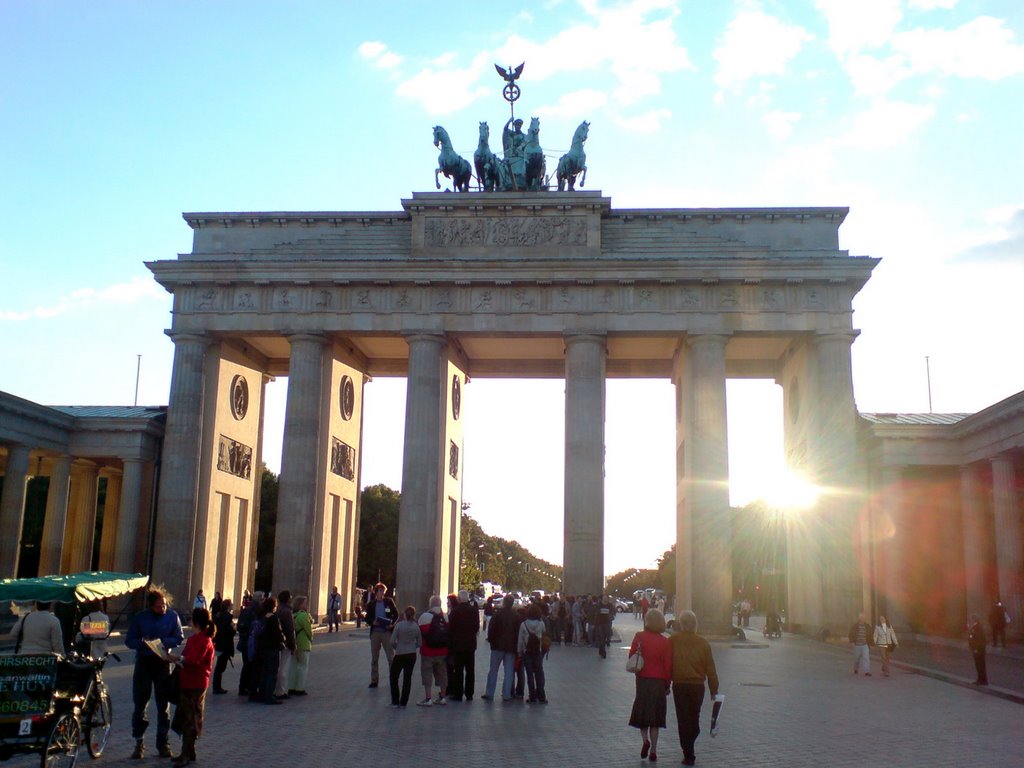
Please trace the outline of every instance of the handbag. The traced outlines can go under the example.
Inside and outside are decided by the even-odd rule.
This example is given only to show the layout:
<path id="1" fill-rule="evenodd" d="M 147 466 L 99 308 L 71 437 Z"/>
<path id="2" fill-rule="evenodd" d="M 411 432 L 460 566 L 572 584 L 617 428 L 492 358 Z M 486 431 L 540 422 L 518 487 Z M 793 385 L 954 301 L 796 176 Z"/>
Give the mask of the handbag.
<path id="1" fill-rule="evenodd" d="M 642 654 L 642 643 L 638 640 L 637 650 L 636 653 L 628 657 L 626 663 L 626 671 L 633 674 L 639 673 L 644 668 L 644 658 Z"/>

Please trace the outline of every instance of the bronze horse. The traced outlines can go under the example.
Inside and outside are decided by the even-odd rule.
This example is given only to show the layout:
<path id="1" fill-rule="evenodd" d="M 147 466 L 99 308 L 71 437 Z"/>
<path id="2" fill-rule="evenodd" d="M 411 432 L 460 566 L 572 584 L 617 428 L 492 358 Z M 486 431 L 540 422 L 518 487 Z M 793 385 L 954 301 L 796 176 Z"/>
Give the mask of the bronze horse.
<path id="1" fill-rule="evenodd" d="M 453 181 L 454 191 L 461 192 L 468 192 L 470 180 L 472 176 L 472 169 L 468 162 L 454 151 L 447 131 L 442 126 L 434 126 L 433 131 L 433 142 L 435 146 L 439 146 L 441 150 L 438 160 L 438 167 L 435 171 L 435 180 L 436 188 L 441 189 L 438 175 L 442 173 Z"/>

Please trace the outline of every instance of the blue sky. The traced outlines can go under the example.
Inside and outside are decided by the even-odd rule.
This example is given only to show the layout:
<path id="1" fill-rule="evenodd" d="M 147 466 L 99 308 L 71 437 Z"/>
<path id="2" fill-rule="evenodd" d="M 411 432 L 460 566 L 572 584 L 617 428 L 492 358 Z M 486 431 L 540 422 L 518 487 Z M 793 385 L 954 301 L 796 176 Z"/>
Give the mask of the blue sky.
<path id="1" fill-rule="evenodd" d="M 0 308 L 0 389 L 43 403 L 131 403 L 137 354 L 143 355 L 139 402 L 166 403 L 170 375 L 169 300 L 142 264 L 191 249 L 181 211 L 302 210 L 397 210 L 401 197 L 433 187 L 432 125 L 445 125 L 459 151 L 471 156 L 479 120 L 488 120 L 494 136 L 508 115 L 492 65 L 526 62 L 517 114 L 541 117 L 541 143 L 551 155 L 565 151 L 580 120 L 590 120 L 587 188 L 601 189 L 615 207 L 846 205 L 852 210 L 841 231 L 842 248 L 884 259 L 855 304 L 854 376 L 858 405 L 864 411 L 927 411 L 924 355 L 930 356 L 935 411 L 975 411 L 1024 388 L 1024 358 L 1019 354 L 1020 294 L 1024 281 L 1024 150 L 1024 5 L 1010 0 L 823 0 L 799 2 L 563 2 L 506 4 L 393 2 L 386 7 L 353 3 L 9 2 L 0 5 Z M 648 563 L 674 539 L 670 385 L 665 382 L 609 382 L 606 570 Z M 501 469 L 510 452 L 535 449 L 529 426 L 500 422 L 500 405 L 511 384 L 479 381 L 468 388 L 466 496 L 487 530 L 520 539 L 551 560 L 561 560 L 561 475 L 540 477 L 529 487 L 509 494 Z M 775 467 L 763 439 L 777 441 L 777 394 L 767 385 L 733 386 L 730 403 L 732 474 L 750 496 Z M 401 382 L 377 380 L 369 390 L 364 481 L 400 484 Z M 562 382 L 515 384 L 534 398 L 538 424 L 561 424 Z M 267 457 L 279 449 L 279 417 L 268 414 Z M 271 410 L 283 407 L 284 383 L 271 386 Z M 539 464 L 560 467 L 560 442 L 552 435 L 553 456 Z M 639 513 L 646 534 L 631 535 Z"/>

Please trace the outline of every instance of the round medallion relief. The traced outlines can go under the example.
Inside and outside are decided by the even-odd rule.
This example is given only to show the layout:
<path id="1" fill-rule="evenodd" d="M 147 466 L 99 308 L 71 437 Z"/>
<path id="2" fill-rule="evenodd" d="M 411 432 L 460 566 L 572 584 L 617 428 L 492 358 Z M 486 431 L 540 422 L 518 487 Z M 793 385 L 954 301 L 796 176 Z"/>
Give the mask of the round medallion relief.
<path id="1" fill-rule="evenodd" d="M 458 375 L 454 375 L 452 381 L 451 393 L 452 409 L 453 418 L 457 420 L 459 419 L 461 406 L 461 384 Z"/>
<path id="2" fill-rule="evenodd" d="M 249 403 L 249 391 L 247 382 L 244 376 L 240 375 L 236 375 L 232 380 L 230 388 L 230 402 L 232 414 L 236 420 L 242 420 L 246 415 Z"/>
<path id="3" fill-rule="evenodd" d="M 792 377 L 788 387 L 788 400 L 791 422 L 795 424 L 799 418 L 800 400 L 800 394 L 798 381 L 796 377 Z"/>
<path id="4" fill-rule="evenodd" d="M 355 399 L 353 379 L 346 375 L 341 378 L 339 405 L 342 418 L 347 421 L 352 418 L 354 410 L 354 401 Z"/>

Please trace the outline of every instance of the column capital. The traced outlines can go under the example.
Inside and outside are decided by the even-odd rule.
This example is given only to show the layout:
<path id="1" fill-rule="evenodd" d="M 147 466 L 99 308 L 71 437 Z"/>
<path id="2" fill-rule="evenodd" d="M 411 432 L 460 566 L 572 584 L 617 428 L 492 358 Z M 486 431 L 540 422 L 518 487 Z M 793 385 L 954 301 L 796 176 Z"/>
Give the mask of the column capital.
<path id="1" fill-rule="evenodd" d="M 173 329 L 169 329 L 164 332 L 172 341 L 176 345 L 186 343 L 198 344 L 207 347 L 213 342 L 212 338 L 202 333 L 174 331 Z"/>
<path id="2" fill-rule="evenodd" d="M 988 460 L 992 466 L 1000 465 L 1001 466 L 1008 464 L 1013 465 L 1013 456 L 1008 452 L 1002 452 L 990 457 Z"/>
<path id="3" fill-rule="evenodd" d="M 27 472 L 30 458 L 31 447 L 21 444 L 7 444 L 7 461 L 8 473 L 13 467 L 16 471 Z"/>
<path id="4" fill-rule="evenodd" d="M 728 343 L 731 338 L 731 334 L 713 333 L 708 333 L 704 334 L 687 334 L 685 341 L 687 345 L 692 346 L 702 343 L 718 343 L 724 345 Z"/>
<path id="5" fill-rule="evenodd" d="M 844 343 L 852 345 L 861 332 L 858 330 L 849 330 L 847 331 L 828 331 L 815 333 L 811 340 L 815 346 L 825 343 Z"/>
<path id="6" fill-rule="evenodd" d="M 579 343 L 589 343 L 606 345 L 607 341 L 607 334 L 599 331 L 575 331 L 573 332 L 564 332 L 563 337 L 564 343 L 569 346 Z"/>
<path id="7" fill-rule="evenodd" d="M 325 346 L 330 342 L 325 334 L 313 332 L 286 332 L 285 336 L 289 343 L 293 344 L 297 342 L 303 342 L 318 343 Z"/>
<path id="8" fill-rule="evenodd" d="M 427 342 L 442 345 L 447 344 L 448 340 L 446 334 L 440 331 L 423 330 L 403 331 L 402 336 L 411 347 L 413 342 Z"/>

